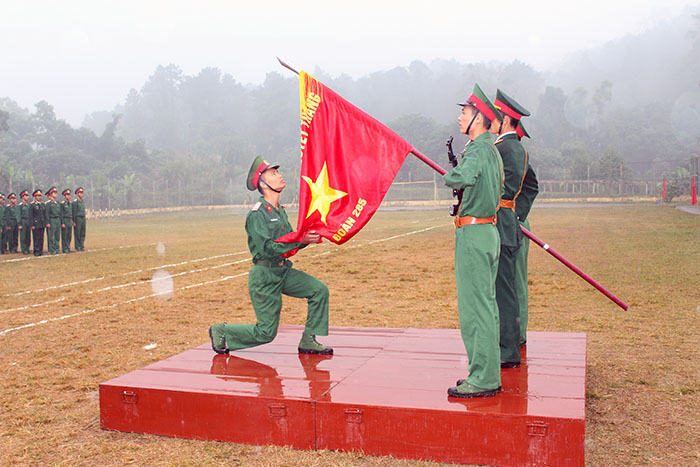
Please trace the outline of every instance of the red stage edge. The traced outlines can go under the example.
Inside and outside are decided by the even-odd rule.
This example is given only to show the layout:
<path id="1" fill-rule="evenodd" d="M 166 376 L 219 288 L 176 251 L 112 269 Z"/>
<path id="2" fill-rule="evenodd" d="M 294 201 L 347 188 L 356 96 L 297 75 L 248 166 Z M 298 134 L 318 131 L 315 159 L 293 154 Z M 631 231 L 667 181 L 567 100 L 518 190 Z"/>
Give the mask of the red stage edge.
<path id="1" fill-rule="evenodd" d="M 217 356 L 208 343 L 100 384 L 100 417 L 102 429 L 196 439 L 264 445 L 271 444 L 307 450 L 324 449 L 361 452 L 375 455 L 444 462 L 497 465 L 554 465 L 577 466 L 585 464 L 585 420 L 586 334 L 579 333 L 530 332 L 520 368 L 502 370 L 503 392 L 490 398 L 456 399 L 447 396 L 446 389 L 466 375 L 467 359 L 458 329 L 399 329 L 335 327 L 322 341 L 336 348 L 333 356 L 300 355 L 295 351 L 302 327 L 282 326 L 273 344 Z"/>

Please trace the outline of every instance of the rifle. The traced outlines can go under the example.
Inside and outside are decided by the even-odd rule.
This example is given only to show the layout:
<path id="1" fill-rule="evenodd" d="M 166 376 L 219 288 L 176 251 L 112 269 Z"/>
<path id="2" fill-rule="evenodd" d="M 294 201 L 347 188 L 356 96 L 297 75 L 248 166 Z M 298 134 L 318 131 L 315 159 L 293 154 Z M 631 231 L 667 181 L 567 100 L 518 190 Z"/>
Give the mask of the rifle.
<path id="1" fill-rule="evenodd" d="M 449 213 L 452 217 L 458 215 L 459 210 L 461 203 L 463 194 L 463 190 L 453 189 L 453 196 L 457 199 L 455 204 L 451 205 L 449 208 Z M 452 167 L 457 167 L 458 163 L 457 157 L 455 155 L 452 146 L 453 138 L 451 135 L 447 140 L 446 144 L 447 150 L 448 159 Z"/>

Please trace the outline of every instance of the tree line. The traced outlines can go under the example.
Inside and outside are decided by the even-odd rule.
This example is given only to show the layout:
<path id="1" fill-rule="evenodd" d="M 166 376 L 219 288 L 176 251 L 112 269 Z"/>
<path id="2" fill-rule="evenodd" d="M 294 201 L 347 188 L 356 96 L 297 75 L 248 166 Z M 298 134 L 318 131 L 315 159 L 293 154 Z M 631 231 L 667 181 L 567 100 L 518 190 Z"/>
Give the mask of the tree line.
<path id="1" fill-rule="evenodd" d="M 353 103 L 378 119 L 446 167 L 445 140 L 453 134 L 457 148 L 461 142 L 456 121 L 459 109 L 455 104 L 465 99 L 476 81 L 492 96 L 499 87 L 518 100 L 533 113 L 524 121 L 533 139 L 524 141 L 540 179 L 613 180 L 625 179 L 658 180 L 688 166 L 689 160 L 700 152 L 700 33 L 700 18 L 697 14 L 634 36 L 573 57 L 566 64 L 566 72 L 542 72 L 520 61 L 465 64 L 450 60 L 421 61 L 354 79 L 346 75 L 333 77 L 318 69 L 311 74 Z M 140 89 L 131 89 L 124 101 L 111 110 L 90 113 L 79 128 L 74 128 L 56 115 L 50 103 L 43 101 L 26 110 L 8 97 L 0 99 L 0 189 L 16 191 L 33 188 L 85 186 L 89 205 L 95 208 L 138 208 L 173 205 L 237 203 L 254 198 L 243 187 L 250 161 L 259 153 L 284 165 L 291 193 L 298 192 L 299 148 L 299 102 L 297 77 L 283 71 L 269 73 L 261 85 L 245 85 L 217 68 L 205 68 L 195 75 L 186 75 L 175 65 L 158 66 Z M 432 170 L 409 155 L 398 176 L 398 181 L 433 180 Z M 593 57 L 624 60 L 630 68 L 603 70 L 586 67 Z M 656 58 L 664 72 L 649 67 L 641 85 L 635 75 L 640 63 L 653 63 Z M 662 49 L 641 50 L 636 46 L 665 39 Z M 668 30 L 677 30 L 681 23 L 690 33 L 668 38 Z M 673 63 L 668 62 L 667 46 L 674 50 Z M 674 74 L 684 79 L 668 80 Z"/>

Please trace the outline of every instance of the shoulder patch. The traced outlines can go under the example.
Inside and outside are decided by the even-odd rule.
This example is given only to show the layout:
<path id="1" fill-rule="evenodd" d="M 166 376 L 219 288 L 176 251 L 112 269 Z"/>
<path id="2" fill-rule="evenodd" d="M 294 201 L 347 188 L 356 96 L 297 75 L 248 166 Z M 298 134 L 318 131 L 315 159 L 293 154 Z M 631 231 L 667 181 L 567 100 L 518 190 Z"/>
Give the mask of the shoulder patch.
<path id="1" fill-rule="evenodd" d="M 256 211 L 260 208 L 262 203 L 260 202 L 256 202 L 251 209 L 251 211 Z"/>

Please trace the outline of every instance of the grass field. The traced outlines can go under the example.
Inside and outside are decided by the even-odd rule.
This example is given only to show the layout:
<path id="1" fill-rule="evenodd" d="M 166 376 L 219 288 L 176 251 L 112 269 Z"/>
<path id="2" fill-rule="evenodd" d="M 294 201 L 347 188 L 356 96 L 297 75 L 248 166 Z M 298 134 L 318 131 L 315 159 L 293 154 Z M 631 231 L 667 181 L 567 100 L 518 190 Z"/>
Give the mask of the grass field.
<path id="1" fill-rule="evenodd" d="M 187 440 L 105 431 L 99 428 L 98 384 L 205 342 L 210 322 L 246 323 L 255 320 L 247 293 L 248 254 L 242 213 L 199 211 L 89 222 L 85 253 L 22 260 L 21 254 L 0 257 L 0 443 L 1 465 L 203 465 L 406 466 L 435 464 L 324 451 L 318 452 Z M 586 456 L 588 465 L 700 465 L 700 218 L 663 205 L 574 209 L 535 209 L 530 218 L 535 233 L 631 305 L 626 313 L 533 244 L 530 255 L 530 330 L 588 332 Z M 390 327 L 457 327 L 453 264 L 454 231 L 445 211 L 381 212 L 349 244 L 339 247 L 326 242 L 305 250 L 295 257 L 295 265 L 328 283 L 331 293 L 331 325 Z M 151 297 L 150 277 L 161 268 L 173 275 L 175 291 L 170 299 Z M 282 315 L 282 324 L 304 324 L 305 302 L 287 298 Z M 159 241 L 165 245 L 164 256 L 157 251 Z M 143 346 L 154 343 L 158 346 L 148 351 Z"/>

